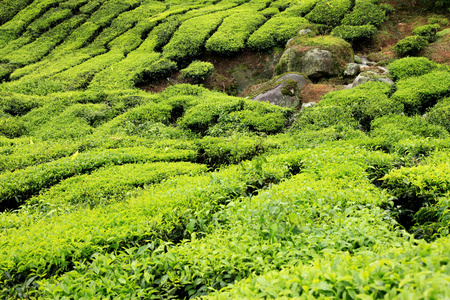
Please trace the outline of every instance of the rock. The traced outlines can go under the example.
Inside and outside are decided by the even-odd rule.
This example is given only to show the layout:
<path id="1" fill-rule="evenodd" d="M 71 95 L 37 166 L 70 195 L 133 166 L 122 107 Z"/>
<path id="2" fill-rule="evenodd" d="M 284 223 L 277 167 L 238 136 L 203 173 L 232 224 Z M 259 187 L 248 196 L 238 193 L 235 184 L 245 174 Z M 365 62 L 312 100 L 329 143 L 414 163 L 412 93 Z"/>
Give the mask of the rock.
<path id="1" fill-rule="evenodd" d="M 352 85 L 352 87 L 355 87 L 359 85 L 370 81 L 381 82 L 387 83 L 392 85 L 394 83 L 391 79 L 386 76 L 389 74 L 383 73 L 379 73 L 372 70 L 364 72 L 363 72 L 357 76 Z"/>
<path id="2" fill-rule="evenodd" d="M 298 35 L 307 35 L 313 31 L 310 29 L 303 29 L 299 31 Z"/>
<path id="3" fill-rule="evenodd" d="M 360 65 L 356 63 L 348 63 L 344 72 L 344 76 L 353 77 L 357 76 L 359 73 L 361 69 Z"/>
<path id="4" fill-rule="evenodd" d="M 302 110 L 306 108 L 312 107 L 316 105 L 318 103 L 314 102 L 309 102 L 307 103 L 303 103 L 301 109 Z"/>
<path id="5" fill-rule="evenodd" d="M 306 86 L 309 82 L 305 77 L 300 74 L 294 73 L 290 73 L 285 75 L 274 81 L 269 82 L 263 89 L 271 88 L 269 90 L 264 92 L 255 97 L 253 100 L 269 102 L 269 103 L 283 107 L 296 108 L 301 104 L 300 98 L 297 93 Z"/>
<path id="6" fill-rule="evenodd" d="M 353 84 L 347 84 L 349 85 L 345 85 L 342 89 L 351 89 L 353 86 Z"/>
<path id="7" fill-rule="evenodd" d="M 353 52 L 350 44 L 341 39 L 330 37 L 324 38 L 320 36 L 310 37 L 304 35 L 293 39 L 288 43 L 287 47 L 275 69 L 275 74 L 282 74 L 288 72 L 299 72 L 305 75 L 311 79 L 319 79 L 323 77 L 330 77 L 338 75 L 346 69 L 346 64 L 353 61 Z"/>
<path id="8" fill-rule="evenodd" d="M 324 50 L 314 49 L 309 51 L 303 56 L 302 61 L 302 68 L 300 71 L 308 76 L 308 77 L 313 78 L 332 77 L 330 76 L 338 75 L 339 71 L 334 66 L 334 62 L 331 51 Z"/>
<path id="9" fill-rule="evenodd" d="M 367 57 L 363 56 L 361 56 L 355 55 L 354 58 L 355 58 L 355 62 L 359 64 L 370 66 L 372 66 L 376 64 L 377 63 L 369 61 Z"/>

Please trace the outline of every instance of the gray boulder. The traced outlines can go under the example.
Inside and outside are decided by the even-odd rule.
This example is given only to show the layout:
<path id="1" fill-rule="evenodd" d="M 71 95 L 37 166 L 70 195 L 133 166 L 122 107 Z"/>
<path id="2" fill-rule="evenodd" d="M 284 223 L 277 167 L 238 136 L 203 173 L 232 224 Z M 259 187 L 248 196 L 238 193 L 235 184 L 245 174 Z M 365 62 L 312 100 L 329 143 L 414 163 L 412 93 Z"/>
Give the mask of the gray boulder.
<path id="1" fill-rule="evenodd" d="M 389 73 L 386 68 L 377 67 L 373 69 L 368 71 L 363 72 L 356 77 L 351 87 L 355 87 L 359 85 L 370 81 L 381 82 L 387 83 L 391 85 L 395 83 L 388 77 Z"/>
<path id="2" fill-rule="evenodd" d="M 300 97 L 298 96 L 298 92 L 306 86 L 309 82 L 305 77 L 300 74 L 294 73 L 290 73 L 283 76 L 276 80 L 270 82 L 262 89 L 265 91 L 256 96 L 253 100 L 258 101 L 263 101 L 268 102 L 272 104 L 284 107 L 295 108 L 299 107 L 301 103 Z"/>
<path id="3" fill-rule="evenodd" d="M 288 72 L 299 72 L 311 79 L 319 79 L 325 77 L 331 77 L 341 74 L 345 69 L 348 62 L 353 62 L 353 51 L 349 43 L 337 38 L 329 37 L 333 40 L 332 47 L 328 40 L 324 41 L 323 37 L 317 36 L 313 37 L 309 37 L 305 35 L 300 35 L 287 44 L 287 48 L 281 57 L 279 62 L 275 68 L 275 74 L 282 74 Z"/>
<path id="4" fill-rule="evenodd" d="M 357 76 L 359 73 L 361 69 L 360 65 L 356 63 L 348 63 L 344 72 L 344 76 L 353 77 Z"/>
<path id="5" fill-rule="evenodd" d="M 335 65 L 332 53 L 330 51 L 317 49 L 309 50 L 301 59 L 302 67 L 300 71 L 306 75 L 311 78 L 316 78 L 329 77 L 334 76 L 339 74 L 339 70 L 335 68 Z"/>

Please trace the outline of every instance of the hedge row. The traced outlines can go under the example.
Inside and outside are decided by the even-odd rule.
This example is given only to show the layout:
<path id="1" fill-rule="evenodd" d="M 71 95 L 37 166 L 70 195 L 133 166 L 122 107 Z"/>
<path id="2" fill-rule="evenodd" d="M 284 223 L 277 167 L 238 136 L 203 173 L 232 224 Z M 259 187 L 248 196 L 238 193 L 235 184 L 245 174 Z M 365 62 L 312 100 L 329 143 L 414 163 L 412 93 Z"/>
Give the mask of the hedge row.
<path id="1" fill-rule="evenodd" d="M 253 274 L 259 274 L 276 269 L 310 262 L 313 258 L 340 250 L 354 253 L 378 243 L 383 244 L 399 241 L 389 229 L 389 223 L 382 221 L 383 210 L 365 207 L 378 202 L 386 196 L 358 175 L 364 166 L 360 163 L 372 155 L 362 150 L 338 148 L 332 151 L 322 149 L 299 151 L 267 160 L 301 162 L 303 174 L 299 174 L 254 197 L 239 201 L 234 201 L 213 216 L 218 220 L 209 225 L 200 218 L 193 221 L 187 229 L 191 234 L 191 239 L 180 244 L 158 248 L 149 244 L 140 248 L 136 247 L 117 253 L 113 260 L 110 254 L 97 255 L 92 262 L 79 264 L 79 268 L 56 279 L 42 282 L 45 297 L 63 297 L 71 294 L 77 297 L 100 298 L 105 297 L 105 290 L 128 298 L 139 297 L 169 297 L 176 295 L 183 297 L 194 297 L 204 295 L 212 290 L 218 290 Z M 209 233 L 201 239 L 195 238 L 200 231 L 207 229 Z M 340 169 L 336 173 L 323 170 L 318 165 L 327 166 L 326 170 Z M 91 290 L 84 287 L 87 282 L 91 283 Z M 313 174 L 319 169 L 325 171 L 318 174 Z M 379 153 L 372 158 L 380 159 Z"/>
<path id="2" fill-rule="evenodd" d="M 389 64 L 388 67 L 390 74 L 391 78 L 395 81 L 415 76 L 419 76 L 427 74 L 438 68 L 438 64 L 424 57 L 407 57 L 400 59 L 396 60 Z"/>
<path id="3" fill-rule="evenodd" d="M 5 0 L 0 3 L 0 25 L 2 25 L 14 17 L 14 15 L 21 11 L 23 9 L 28 5 L 34 1 L 32 0 Z"/>
<path id="4" fill-rule="evenodd" d="M 423 114 L 429 108 L 435 105 L 439 99 L 450 96 L 450 72 L 446 71 L 437 71 L 417 77 L 412 77 L 397 81 L 397 90 L 391 97 L 394 101 L 404 104 L 406 114 L 411 115 L 419 113 Z"/>
<path id="5" fill-rule="evenodd" d="M 206 43 L 206 49 L 209 51 L 213 51 L 223 55 L 231 55 L 244 49 L 246 41 L 253 32 L 260 27 L 260 25 L 266 21 L 265 17 L 255 12 L 244 13 L 234 14 L 226 18 L 219 28 Z"/>
<path id="6" fill-rule="evenodd" d="M 216 293 L 204 299 L 230 299 L 283 298 L 312 299 L 333 297 L 341 299 L 398 298 L 408 297 L 420 299 L 426 295 L 431 298 L 446 298 L 450 297 L 448 286 L 449 275 L 445 268 L 448 264 L 450 238 L 443 238 L 433 243 L 417 242 L 403 242 L 391 247 L 382 246 L 372 250 L 367 250 L 355 255 L 349 255 L 345 252 L 330 253 L 315 259 L 310 263 L 286 268 L 280 271 L 273 271 L 260 275 L 252 276 L 225 290 Z"/>
<path id="7" fill-rule="evenodd" d="M 4 47 L 11 41 L 19 37 L 19 36 L 31 22 L 41 15 L 47 10 L 53 6 L 65 0 L 44 0 L 34 2 L 18 13 L 9 21 L 4 24 L 0 27 L 0 48 Z"/>
<path id="8" fill-rule="evenodd" d="M 173 60 L 177 62 L 198 56 L 201 52 L 204 44 L 210 35 L 222 22 L 222 20 L 229 14 L 226 12 L 217 12 L 219 13 L 210 14 L 190 19 L 181 24 L 180 28 L 175 33 L 170 41 L 163 49 L 163 56 L 168 59 Z"/>
<path id="9" fill-rule="evenodd" d="M 392 100 L 388 96 L 391 90 L 390 85 L 378 82 L 370 82 L 352 89 L 338 91 L 329 93 L 324 96 L 319 104 L 309 109 L 305 109 L 303 113 L 298 118 L 294 127 L 298 129 L 302 128 L 322 128 L 341 123 L 352 126 L 356 126 L 366 131 L 370 130 L 371 121 L 384 115 L 403 112 L 403 105 L 397 101 Z"/>
<path id="10" fill-rule="evenodd" d="M 3 57 L 13 63 L 21 65 L 27 65 L 35 62 L 39 60 L 51 51 L 57 45 L 63 41 L 73 30 L 79 26 L 85 21 L 85 17 L 81 15 L 72 18 L 60 24 L 43 34 L 37 39 L 33 42 L 28 44 L 21 48 Z"/>
<path id="11" fill-rule="evenodd" d="M 312 11 L 304 17 L 311 22 L 316 23 L 323 24 L 331 26 L 337 26 L 344 17 L 352 7 L 352 1 L 348 0 L 322 0 L 317 3 Z"/>
<path id="12" fill-rule="evenodd" d="M 287 42 L 290 38 L 294 37 L 301 26 L 306 24 L 309 22 L 307 20 L 301 17 L 273 17 L 257 30 L 252 34 L 248 40 L 247 45 L 254 50 L 261 51 L 266 51 L 278 45 L 281 45 Z"/>
<path id="13" fill-rule="evenodd" d="M 2 210 L 10 206 L 14 207 L 24 203 L 30 197 L 68 177 L 89 172 L 107 164 L 119 164 L 155 161 L 165 161 L 192 160 L 196 158 L 196 153 L 192 151 L 176 150 L 172 150 L 164 151 L 142 147 L 137 147 L 133 148 L 126 148 L 87 152 L 78 154 L 78 151 L 71 157 L 67 157 L 50 162 L 9 173 L 0 175 L 0 194 Z"/>
<path id="14" fill-rule="evenodd" d="M 130 197 L 130 193 L 134 188 L 141 187 L 161 182 L 163 180 L 175 176 L 186 174 L 194 175 L 208 170 L 205 165 L 194 164 L 185 162 L 174 163 L 162 162 L 152 162 L 141 164 L 126 164 L 118 166 L 107 166 L 94 171 L 91 173 L 72 177 L 54 186 L 47 191 L 39 195 L 28 200 L 25 205 L 33 207 L 31 209 L 44 213 L 51 211 L 57 211 L 65 213 L 81 207 L 88 207 L 92 208 L 99 205 L 105 205 L 123 200 Z"/>
<path id="15" fill-rule="evenodd" d="M 254 185 L 260 182 L 280 180 L 289 175 L 289 165 L 296 162 L 278 163 L 263 165 L 257 162 L 249 164 L 247 168 L 234 167 L 209 175 L 193 177 L 181 176 L 149 189 L 137 198 L 132 198 L 127 201 L 90 209 L 82 209 L 73 213 L 44 218 L 37 222 L 28 226 L 15 229 L 11 228 L 2 232 L 2 242 L 0 250 L 0 263 L 2 286 L 1 295 L 14 296 L 18 290 L 10 287 L 27 281 L 31 282 L 40 278 L 47 277 L 71 270 L 76 262 L 91 258 L 94 253 L 106 251 L 111 252 L 152 241 L 158 244 L 158 240 L 175 242 L 186 236 L 201 224 L 209 222 L 213 213 L 217 210 L 219 204 L 223 204 L 249 192 L 253 191 Z M 34 241 L 24 245 L 23 240 Z M 21 237 L 11 239 L 6 236 Z"/>

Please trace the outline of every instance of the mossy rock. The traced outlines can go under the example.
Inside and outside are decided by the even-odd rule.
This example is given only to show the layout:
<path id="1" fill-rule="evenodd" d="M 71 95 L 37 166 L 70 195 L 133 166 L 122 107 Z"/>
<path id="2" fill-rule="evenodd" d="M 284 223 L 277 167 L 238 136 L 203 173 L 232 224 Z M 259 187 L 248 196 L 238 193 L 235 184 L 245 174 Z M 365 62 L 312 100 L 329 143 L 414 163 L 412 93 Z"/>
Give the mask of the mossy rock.
<path id="1" fill-rule="evenodd" d="M 275 69 L 275 74 L 280 74 L 288 72 L 300 72 L 312 79 L 318 79 L 322 77 L 329 77 L 338 75 L 344 72 L 347 64 L 353 61 L 353 51 L 349 43 L 342 39 L 330 36 L 321 36 L 311 37 L 304 36 L 295 38 L 288 43 L 287 47 Z"/>
<path id="2" fill-rule="evenodd" d="M 297 73 L 288 73 L 276 77 L 267 83 L 252 96 L 253 100 L 260 101 L 268 102 L 274 105 L 291 108 L 297 108 L 301 106 L 301 101 L 299 93 L 306 85 L 310 83 L 308 79 L 304 75 Z"/>

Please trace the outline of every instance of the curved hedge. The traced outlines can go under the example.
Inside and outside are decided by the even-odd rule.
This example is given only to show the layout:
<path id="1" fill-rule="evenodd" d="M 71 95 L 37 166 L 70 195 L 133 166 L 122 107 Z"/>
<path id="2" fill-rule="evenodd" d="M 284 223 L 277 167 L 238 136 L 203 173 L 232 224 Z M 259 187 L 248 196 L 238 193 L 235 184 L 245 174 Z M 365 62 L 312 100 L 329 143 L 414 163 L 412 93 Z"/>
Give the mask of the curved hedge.
<path id="1" fill-rule="evenodd" d="M 290 38 L 294 37 L 301 26 L 308 23 L 308 21 L 301 17 L 273 17 L 262 26 L 255 32 L 251 36 L 246 44 L 254 50 L 261 51 L 265 51 L 279 45 L 286 43 Z"/>
<path id="2" fill-rule="evenodd" d="M 267 19 L 260 14 L 255 12 L 251 12 L 244 14 L 235 14 L 227 17 L 217 31 L 210 37 L 206 43 L 206 49 L 209 51 L 213 51 L 223 55 L 231 55 L 244 49 L 246 41 L 253 32 L 258 29 L 260 25 L 264 23 Z"/>

